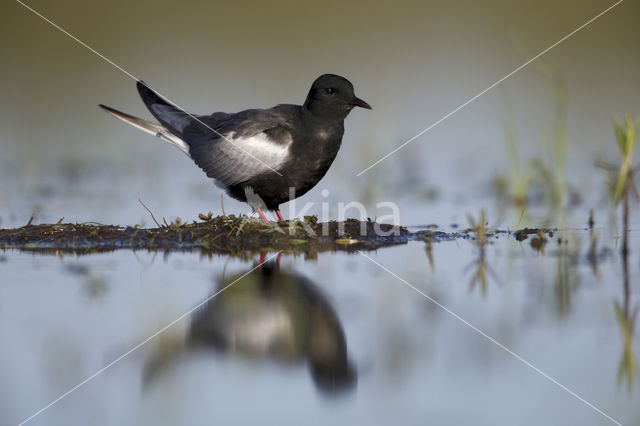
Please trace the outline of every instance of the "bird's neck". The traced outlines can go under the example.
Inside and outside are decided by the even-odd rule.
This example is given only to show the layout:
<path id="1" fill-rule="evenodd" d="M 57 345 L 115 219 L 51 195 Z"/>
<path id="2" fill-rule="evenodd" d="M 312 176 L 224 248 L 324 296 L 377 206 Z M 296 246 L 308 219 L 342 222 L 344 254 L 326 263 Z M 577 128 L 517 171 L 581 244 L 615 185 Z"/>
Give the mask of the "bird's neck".
<path id="1" fill-rule="evenodd" d="M 337 113 L 336 111 L 326 110 L 323 108 L 315 108 L 313 101 L 307 100 L 302 107 L 302 114 L 306 122 L 324 127 L 342 126 L 344 125 L 344 121 L 348 113 Z"/>

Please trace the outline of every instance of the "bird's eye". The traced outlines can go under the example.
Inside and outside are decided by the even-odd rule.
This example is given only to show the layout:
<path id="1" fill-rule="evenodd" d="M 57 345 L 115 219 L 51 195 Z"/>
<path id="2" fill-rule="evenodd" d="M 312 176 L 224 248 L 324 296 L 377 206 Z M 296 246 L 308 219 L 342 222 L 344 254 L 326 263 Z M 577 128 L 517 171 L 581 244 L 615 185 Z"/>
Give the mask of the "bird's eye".
<path id="1" fill-rule="evenodd" d="M 335 93 L 335 88 L 329 87 L 324 89 L 326 93 L 331 95 Z"/>

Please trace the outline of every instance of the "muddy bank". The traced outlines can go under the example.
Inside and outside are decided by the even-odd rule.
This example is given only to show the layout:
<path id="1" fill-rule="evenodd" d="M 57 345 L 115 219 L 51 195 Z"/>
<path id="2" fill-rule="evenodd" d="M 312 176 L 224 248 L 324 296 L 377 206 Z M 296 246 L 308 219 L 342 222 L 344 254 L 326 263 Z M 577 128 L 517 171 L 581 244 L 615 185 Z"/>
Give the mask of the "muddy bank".
<path id="1" fill-rule="evenodd" d="M 0 229 L 0 248 L 47 253 L 64 253 L 87 254 L 121 249 L 171 251 L 197 251 L 244 256 L 266 251 L 279 251 L 302 254 L 312 257 L 319 252 L 330 251 L 340 251 L 371 250 L 403 244 L 413 240 L 436 242 L 447 240 L 475 238 L 475 232 L 471 229 L 450 233 L 434 230 L 418 230 L 411 233 L 407 228 L 350 219 L 343 222 L 333 222 L 318 223 L 315 217 L 306 217 L 302 220 L 298 220 L 267 224 L 245 217 L 227 216 L 211 217 L 201 216 L 202 222 L 182 223 L 172 223 L 152 228 L 146 228 L 88 223 L 28 224 L 21 228 Z M 488 236 L 508 235 L 521 240 L 530 233 L 552 235 L 552 230 L 535 230 L 521 231 L 491 231 Z"/>

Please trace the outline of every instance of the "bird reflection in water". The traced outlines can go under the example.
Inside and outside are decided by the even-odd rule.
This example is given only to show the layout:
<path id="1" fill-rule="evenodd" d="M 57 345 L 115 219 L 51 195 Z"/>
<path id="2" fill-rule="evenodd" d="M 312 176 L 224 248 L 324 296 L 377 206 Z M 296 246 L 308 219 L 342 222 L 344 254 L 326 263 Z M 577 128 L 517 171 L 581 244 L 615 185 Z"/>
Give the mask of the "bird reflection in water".
<path id="1" fill-rule="evenodd" d="M 317 388 L 325 393 L 332 394 L 353 389 L 357 378 L 355 369 L 348 359 L 345 335 L 336 313 L 325 296 L 310 280 L 294 272 L 282 270 L 278 261 L 264 264 L 244 276 L 240 274 L 220 282 L 217 289 L 222 289 L 237 280 L 234 284 L 211 300 L 192 315 L 186 343 L 180 351 L 170 351 L 172 355 L 157 354 L 146 367 L 145 383 L 151 380 L 172 363 L 167 361 L 178 358 L 178 354 L 193 349 L 212 348 L 219 353 L 236 356 L 255 361 L 274 361 L 282 365 L 293 366 L 306 363 Z"/>

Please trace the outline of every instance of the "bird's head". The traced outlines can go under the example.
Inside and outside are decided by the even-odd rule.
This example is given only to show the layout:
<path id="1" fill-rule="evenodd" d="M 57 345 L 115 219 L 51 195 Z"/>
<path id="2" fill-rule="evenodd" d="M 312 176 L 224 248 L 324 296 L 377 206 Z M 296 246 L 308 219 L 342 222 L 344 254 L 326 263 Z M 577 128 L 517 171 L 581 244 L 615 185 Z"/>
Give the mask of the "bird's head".
<path id="1" fill-rule="evenodd" d="M 361 99 L 355 96 L 353 85 L 346 79 L 340 76 L 332 74 L 324 74 L 315 80 L 304 103 L 304 107 L 316 116 L 329 119 L 343 120 L 353 108 L 357 106 L 368 109 L 372 109 L 368 103 Z"/>

